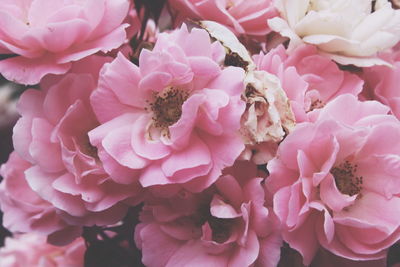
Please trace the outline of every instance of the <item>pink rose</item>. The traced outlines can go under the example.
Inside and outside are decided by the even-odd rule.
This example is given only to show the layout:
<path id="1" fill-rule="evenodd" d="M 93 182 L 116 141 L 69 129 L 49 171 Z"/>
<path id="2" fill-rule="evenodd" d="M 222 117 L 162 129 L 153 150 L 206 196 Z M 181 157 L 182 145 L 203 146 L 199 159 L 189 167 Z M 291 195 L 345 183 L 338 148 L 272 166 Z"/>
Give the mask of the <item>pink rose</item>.
<path id="1" fill-rule="evenodd" d="M 276 9 L 275 9 L 271 0 L 254 0 L 250 1 L 234 0 L 207 0 L 203 1 L 197 0 L 172 0 L 168 2 L 176 12 L 176 19 L 178 23 L 188 18 L 191 19 L 212 20 L 228 27 L 238 35 L 243 35 L 243 34 L 255 36 L 264 36 L 270 32 L 267 22 L 267 20 L 279 15 Z"/>
<path id="2" fill-rule="evenodd" d="M 222 175 L 212 187 L 198 194 L 193 194 L 183 190 L 178 194 L 168 199 L 151 199 L 147 201 L 140 216 L 141 222 L 135 229 L 135 238 L 137 245 L 142 251 L 142 262 L 149 267 L 192 266 L 242 267 L 247 266 L 268 267 L 277 265 L 280 256 L 281 238 L 277 230 L 277 223 L 272 212 L 265 205 L 265 195 L 261 183 L 263 178 L 255 178 L 257 174 L 257 166 L 247 162 L 238 162 L 234 167 L 235 177 L 229 174 Z"/>
<path id="3" fill-rule="evenodd" d="M 139 60 L 139 67 L 133 64 L 120 54 L 112 63 L 105 65 L 101 72 L 98 89 L 92 94 L 91 101 L 95 112 L 102 125 L 93 130 L 89 134 L 91 143 L 96 146 L 105 169 L 115 181 L 122 183 L 131 183 L 137 180 L 145 187 L 157 185 L 180 184 L 190 191 L 201 191 L 213 183 L 219 176 L 223 168 L 232 165 L 245 146 L 237 132 L 240 126 L 240 117 L 244 110 L 245 105 L 240 96 L 243 89 L 244 70 L 237 67 L 229 67 L 222 69 L 219 64 L 223 61 L 225 53 L 221 44 L 217 42 L 211 43 L 210 38 L 205 30 L 193 29 L 190 33 L 184 24 L 182 28 L 171 33 L 160 34 L 153 50 L 142 50 Z"/>
<path id="4" fill-rule="evenodd" d="M 336 64 L 328 58 L 319 54 L 315 47 L 308 45 L 304 45 L 296 49 L 288 54 L 282 45 L 265 54 L 261 54 L 254 57 L 258 69 L 266 71 L 276 75 L 281 82 L 282 86 L 288 97 L 297 122 L 308 121 L 307 113 L 315 109 L 319 109 L 338 96 L 349 93 L 356 96 L 362 91 L 363 81 L 357 76 L 345 71 L 340 70 Z"/>
<path id="5" fill-rule="evenodd" d="M 104 170 L 98 156 L 96 148 L 91 145 L 87 133 L 99 124 L 90 106 L 89 97 L 96 85 L 91 75 L 85 74 L 68 74 L 60 81 L 42 91 L 30 89 L 24 92 L 20 99 L 18 106 L 19 111 L 22 116 L 15 126 L 13 138 L 15 149 L 20 156 L 33 164 L 25 172 L 29 186 L 45 200 L 51 203 L 58 209 L 64 211 L 63 218 L 71 224 L 84 225 L 101 225 L 114 223 L 124 216 L 127 207 L 123 202 L 137 198 L 141 192 L 139 184 L 122 185 L 114 182 Z"/>
<path id="6" fill-rule="evenodd" d="M 0 73 L 9 80 L 25 84 L 37 84 L 45 74 L 62 74 L 67 72 L 71 66 L 71 62 L 76 61 L 100 51 L 107 52 L 118 47 L 125 41 L 127 24 L 122 24 L 128 12 L 129 0 L 96 0 L 74 1 L 52 0 L 50 5 L 47 0 L 34 0 L 22 1 L 6 0 L 0 2 L 0 53 L 16 55 L 17 56 L 0 61 Z"/>
<path id="7" fill-rule="evenodd" d="M 293 248 L 300 252 L 306 265 L 310 263 L 320 246 L 338 256 L 353 260 L 372 260 L 384 258 L 388 248 L 400 239 L 400 181 L 399 177 L 400 155 L 400 144 L 398 140 L 400 133 L 400 122 L 393 116 L 387 114 L 389 108 L 375 101 L 359 102 L 354 96 L 346 94 L 338 97 L 316 113 L 311 122 L 299 123 L 293 132 L 280 144 L 276 158 L 269 162 L 267 167 L 270 173 L 265 186 L 274 194 L 273 200 L 274 210 L 283 225 L 283 239 Z"/>
<path id="8" fill-rule="evenodd" d="M 24 171 L 32 166 L 30 163 L 20 158 L 17 153 L 13 152 L 10 156 L 8 162 L 1 166 L 0 173 L 4 180 L 0 184 L 0 206 L 3 213 L 3 225 L 13 232 L 35 232 L 44 235 L 49 235 L 49 241 L 60 244 L 65 244 L 70 242 L 81 234 L 81 228 L 68 225 L 61 217 L 58 210 L 50 203 L 42 199 L 29 186 L 25 178 Z"/>
<path id="9" fill-rule="evenodd" d="M 13 238 L 6 238 L 4 247 L 0 248 L 0 267 L 29 267 L 27 266 L 35 267 L 84 267 L 84 254 L 86 249 L 84 241 L 81 237 L 72 243 L 66 246 L 60 247 L 51 245 L 46 243 L 46 239 L 44 237 L 30 233 L 31 234 L 18 235 Z"/>

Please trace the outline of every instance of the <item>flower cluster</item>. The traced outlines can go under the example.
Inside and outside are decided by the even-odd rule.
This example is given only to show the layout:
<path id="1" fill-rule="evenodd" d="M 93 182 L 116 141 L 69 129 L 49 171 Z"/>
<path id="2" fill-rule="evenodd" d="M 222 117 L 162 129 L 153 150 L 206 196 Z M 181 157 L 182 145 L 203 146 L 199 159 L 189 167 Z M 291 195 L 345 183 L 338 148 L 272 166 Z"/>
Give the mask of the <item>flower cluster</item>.
<path id="1" fill-rule="evenodd" d="M 177 266 L 265 267 L 302 265 L 386 266 L 389 250 L 400 238 L 400 94 L 397 87 L 400 81 L 400 11 L 396 1 L 344 0 L 260 0 L 254 1 L 170 0 L 155 8 L 150 2 L 119 0 L 36 0 L 14 1 L 4 0 L 0 5 L 0 73 L 10 82 L 29 85 L 19 97 L 16 109 L 20 116 L 13 129 L 13 151 L 0 169 L 0 208 L 3 214 L 3 224 L 15 236 L 6 239 L 5 247 L 0 249 L 0 266 L 120 266 L 115 262 L 126 261 L 121 266 L 134 266 L 133 258 L 122 253 L 140 249 L 138 262 L 150 267 Z M 92 255 L 113 250 L 110 262 L 92 261 Z"/>

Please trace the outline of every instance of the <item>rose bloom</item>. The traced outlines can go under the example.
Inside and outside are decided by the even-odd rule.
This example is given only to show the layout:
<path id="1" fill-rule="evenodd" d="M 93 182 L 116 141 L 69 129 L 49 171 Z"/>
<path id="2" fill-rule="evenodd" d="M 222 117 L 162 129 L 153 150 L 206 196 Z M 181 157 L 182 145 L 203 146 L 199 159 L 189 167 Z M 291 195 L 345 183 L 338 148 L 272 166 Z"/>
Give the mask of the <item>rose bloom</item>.
<path id="1" fill-rule="evenodd" d="M 359 66 L 371 66 L 377 64 L 381 65 L 386 63 L 377 57 L 377 53 L 393 46 L 400 40 L 400 11 L 392 8 L 391 3 L 387 0 L 380 0 L 376 1 L 368 0 L 305 0 L 301 1 L 293 0 L 278 0 L 275 4 L 280 11 L 282 18 L 274 18 L 268 21 L 269 25 L 271 29 L 278 32 L 282 35 L 290 38 L 290 49 L 298 45 L 302 42 L 315 45 L 322 51 L 326 53 L 334 60 L 341 64 L 351 64 Z"/>
<path id="2" fill-rule="evenodd" d="M 269 162 L 267 168 L 270 173 L 265 186 L 274 194 L 273 201 L 274 210 L 283 225 L 283 239 L 293 248 L 300 252 L 306 265 L 310 263 L 320 246 L 338 256 L 353 260 L 372 260 L 384 258 L 388 248 L 400 239 L 400 180 L 398 175 L 400 163 L 400 144 L 398 140 L 400 133 L 400 122 L 393 116 L 387 114 L 389 108 L 375 101 L 359 102 L 353 95 L 341 95 L 315 114 L 314 122 L 299 123 L 293 132 L 280 144 L 276 158 Z"/>
<path id="3" fill-rule="evenodd" d="M 237 132 L 240 127 L 240 117 L 244 110 L 245 104 L 240 97 L 243 87 L 244 70 L 237 67 L 229 67 L 222 69 L 219 64 L 223 61 L 225 54 L 223 47 L 217 42 L 211 43 L 210 38 L 205 30 L 193 29 L 190 33 L 184 24 L 179 30 L 160 34 L 153 50 L 142 50 L 139 59 L 139 67 L 133 64 L 120 54 L 113 62 L 104 66 L 101 72 L 98 89 L 92 94 L 91 102 L 98 119 L 103 124 L 89 133 L 91 143 L 96 146 L 105 169 L 115 181 L 122 183 L 131 183 L 138 180 L 145 187 L 156 185 L 180 184 L 190 191 L 200 191 L 212 184 L 219 176 L 223 168 L 232 165 L 245 146 Z"/>
<path id="4" fill-rule="evenodd" d="M 276 266 L 279 260 L 282 241 L 278 229 L 277 221 L 270 209 L 265 206 L 265 194 L 262 184 L 263 178 L 258 178 L 257 167 L 250 162 L 237 162 L 231 170 L 226 172 L 234 174 L 223 174 L 211 188 L 198 194 L 193 194 L 183 190 L 178 194 L 168 199 L 160 198 L 147 199 L 140 217 L 141 223 L 135 228 L 135 238 L 138 248 L 142 250 L 142 261 L 147 267 L 181 266 L 204 266 L 233 267 L 256 266 L 263 267 Z"/>
<path id="5" fill-rule="evenodd" d="M 9 80 L 24 84 L 37 84 L 45 74 L 62 74 L 67 72 L 71 66 L 71 62 L 76 61 L 100 51 L 107 52 L 120 46 L 126 39 L 125 29 L 127 25 L 122 23 L 128 13 L 129 5 L 129 0 L 93 0 L 75 1 L 52 0 L 50 5 L 47 0 L 31 0 L 23 1 L 5 0 L 0 2 L 0 53 L 14 55 L 13 57 L 0 61 L 0 73 Z"/>
<path id="6" fill-rule="evenodd" d="M 64 212 L 61 216 L 71 224 L 84 225 L 101 225 L 115 223 L 124 216 L 127 206 L 123 201 L 132 201 L 140 195 L 140 188 L 138 184 L 123 185 L 114 182 L 104 170 L 95 148 L 89 143 L 88 132 L 99 124 L 90 106 L 89 97 L 96 85 L 92 75 L 71 73 L 65 76 L 59 81 L 49 87 L 44 87 L 42 91 L 30 89 L 23 93 L 18 104 L 18 109 L 22 117 L 18 121 L 14 129 L 13 141 L 15 149 L 22 158 L 33 164 L 24 172 L 29 185 L 42 198 Z"/>
<path id="7" fill-rule="evenodd" d="M 362 91 L 363 81 L 356 75 L 339 69 L 337 65 L 330 59 L 319 54 L 316 48 L 310 45 L 303 45 L 288 53 L 281 44 L 276 48 L 271 50 L 266 54 L 261 53 L 254 57 L 257 69 L 266 71 L 275 75 L 279 78 L 283 89 L 289 98 L 291 107 L 296 117 L 296 122 L 308 121 L 308 112 L 319 109 L 337 97 L 343 94 L 351 94 L 356 96 Z"/>
<path id="8" fill-rule="evenodd" d="M 31 234 L 18 235 L 13 238 L 7 237 L 5 241 L 5 246 L 0 249 L 0 267 L 25 267 L 29 266 L 36 267 L 84 267 L 84 254 L 86 249 L 84 241 L 81 237 L 72 243 L 66 246 L 60 247 L 51 245 L 46 243 L 46 239 L 42 236 L 30 233 Z"/>
<path id="9" fill-rule="evenodd" d="M 81 228 L 76 226 L 70 226 L 61 218 L 60 213 L 51 203 L 40 198 L 38 194 L 31 189 L 26 181 L 24 171 L 31 167 L 32 164 L 24 160 L 14 151 L 7 162 L 0 167 L 0 175 L 4 178 L 0 184 L 0 206 L 3 213 L 3 225 L 9 230 L 13 232 L 35 232 L 44 235 L 48 235 L 49 242 L 60 244 L 65 244 L 70 242 L 81 234 Z"/>
<path id="10" fill-rule="evenodd" d="M 175 19 L 180 22 L 187 18 L 191 19 L 210 20 L 217 22 L 228 27 L 238 35 L 264 36 L 271 31 L 266 22 L 269 19 L 278 16 L 278 13 L 271 0 L 254 0 L 250 1 L 238 0 L 221 0 L 223 1 L 207 0 L 203 1 L 197 0 L 172 0 L 168 2 L 176 13 Z"/>

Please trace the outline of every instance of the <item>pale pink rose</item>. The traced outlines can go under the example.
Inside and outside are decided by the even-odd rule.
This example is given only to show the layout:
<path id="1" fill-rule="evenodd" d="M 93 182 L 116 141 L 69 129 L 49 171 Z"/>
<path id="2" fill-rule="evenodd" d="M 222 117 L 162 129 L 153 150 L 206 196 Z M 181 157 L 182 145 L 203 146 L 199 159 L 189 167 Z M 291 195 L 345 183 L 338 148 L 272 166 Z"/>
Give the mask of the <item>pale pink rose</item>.
<path id="1" fill-rule="evenodd" d="M 46 0 L 29 0 L 23 1 L 5 0 L 0 2 L 0 53 L 16 55 L 18 56 L 0 61 L 0 71 L 3 76 L 12 81 L 25 84 L 37 84 L 45 74 L 62 74 L 68 71 L 71 66 L 71 62 L 76 61 L 100 51 L 107 52 L 120 46 L 125 41 L 127 24 L 122 24 L 128 12 L 129 0 L 76 0 L 70 1 L 54 0 L 50 3 Z"/>
<path id="2" fill-rule="evenodd" d="M 254 0 L 250 1 L 238 0 L 170 0 L 169 3 L 176 14 L 175 18 L 177 23 L 181 22 L 186 19 L 212 20 L 228 27 L 238 35 L 264 36 L 270 32 L 267 22 L 268 19 L 275 17 L 279 15 L 277 11 L 273 5 L 272 0 Z"/>
<path id="3" fill-rule="evenodd" d="M 245 146 L 237 132 L 240 126 L 240 117 L 246 107 L 240 96 L 244 88 L 243 82 L 244 72 L 241 68 L 233 67 L 221 68 L 219 64 L 223 61 L 225 53 L 220 43 L 212 43 L 206 30 L 194 29 L 189 33 L 185 24 L 181 29 L 168 33 L 160 34 L 153 50 L 142 50 L 139 60 L 139 67 L 133 64 L 120 54 L 112 63 L 105 65 L 101 72 L 98 89 L 92 94 L 91 101 L 95 112 L 102 125 L 89 132 L 90 142 L 97 147 L 105 169 L 116 182 L 129 183 L 138 180 L 145 187 L 157 185 L 180 184 L 190 191 L 200 191 L 212 184 L 219 176 L 223 168 L 232 165 Z"/>
<path id="4" fill-rule="evenodd" d="M 65 212 L 61 216 L 71 224 L 84 225 L 101 225 L 114 223 L 124 216 L 127 206 L 122 202 L 139 196 L 141 187 L 137 184 L 123 185 L 114 182 L 104 170 L 98 156 L 96 148 L 89 143 L 88 132 L 99 125 L 89 103 L 89 96 L 97 85 L 90 74 L 71 74 L 67 75 L 60 81 L 42 91 L 31 89 L 24 92 L 18 104 L 18 110 L 22 116 L 18 121 L 14 129 L 13 141 L 15 149 L 21 157 L 28 161 L 33 165 L 25 171 L 26 178 L 30 187 L 44 199 L 48 201 L 58 209 Z"/>
<path id="5" fill-rule="evenodd" d="M 350 94 L 340 96 L 315 113 L 314 122 L 299 123 L 293 132 L 280 144 L 276 158 L 269 162 L 267 168 L 270 173 L 265 186 L 274 194 L 273 203 L 275 212 L 283 224 L 283 239 L 293 248 L 300 252 L 306 265 L 310 263 L 320 246 L 338 256 L 353 260 L 372 260 L 384 258 L 388 248 L 400 239 L 400 181 L 399 177 L 400 155 L 400 144 L 398 140 L 400 133 L 400 122 L 393 116 L 387 114 L 389 108 L 375 101 L 360 102 Z"/>
<path id="6" fill-rule="evenodd" d="M 271 210 L 265 206 L 265 194 L 261 183 L 263 179 L 257 177 L 257 167 L 248 162 L 238 162 L 234 168 L 236 175 L 225 174 L 210 188 L 198 194 L 193 194 L 183 190 L 175 196 L 167 199 L 151 199 L 146 203 L 140 216 L 141 222 L 135 229 L 135 240 L 143 255 L 142 262 L 149 267 L 190 266 L 241 267 L 250 266 L 263 267 L 276 266 L 279 260 L 282 241 L 277 227 L 277 223 Z"/>
<path id="7" fill-rule="evenodd" d="M 264 54 L 261 53 L 254 57 L 258 69 L 266 71 L 277 76 L 281 82 L 282 86 L 288 97 L 297 122 L 308 121 L 307 113 L 315 109 L 319 109 L 337 97 L 343 94 L 351 94 L 356 96 L 362 91 L 363 81 L 357 76 L 348 72 L 340 70 L 336 64 L 328 58 L 320 55 L 315 47 L 308 45 L 304 45 L 292 51 L 289 55 L 282 45 Z"/>
<path id="8" fill-rule="evenodd" d="M 3 214 L 3 225 L 12 232 L 35 232 L 44 235 L 49 235 L 49 240 L 55 243 L 69 243 L 81 234 L 81 228 L 69 225 L 60 217 L 59 212 L 52 204 L 39 197 L 29 186 L 25 178 L 24 171 L 32 166 L 30 163 L 20 158 L 17 153 L 13 152 L 10 156 L 9 161 L 0 167 L 0 175 L 4 178 L 0 185 L 0 207 Z"/>
<path id="9" fill-rule="evenodd" d="M 281 18 L 277 17 L 267 21 L 271 29 L 290 39 L 289 50 L 303 43 L 311 44 L 316 46 L 334 60 L 341 64 L 347 65 L 351 64 L 362 67 L 376 65 L 383 65 L 388 63 L 377 57 L 377 53 L 394 46 L 400 39 L 400 10 L 394 10 L 388 0 L 380 0 L 376 1 L 370 0 L 278 0 L 274 3 L 281 13 Z"/>
<path id="10" fill-rule="evenodd" d="M 78 267 L 84 267 L 84 254 L 86 249 L 84 241 L 81 237 L 72 243 L 66 246 L 60 247 L 51 245 L 46 243 L 46 239 L 44 237 L 31 233 L 29 234 L 18 235 L 13 238 L 10 237 L 6 238 L 4 247 L 0 248 L 0 267 Z"/>
<path id="11" fill-rule="evenodd" d="M 365 90 L 368 91 L 370 97 L 377 100 L 390 107 L 392 112 L 396 117 L 400 119 L 400 92 L 399 88 L 400 80 L 400 60 L 394 63 L 392 67 L 381 66 L 377 66 L 369 68 L 364 68 L 362 76 L 366 82 Z"/>

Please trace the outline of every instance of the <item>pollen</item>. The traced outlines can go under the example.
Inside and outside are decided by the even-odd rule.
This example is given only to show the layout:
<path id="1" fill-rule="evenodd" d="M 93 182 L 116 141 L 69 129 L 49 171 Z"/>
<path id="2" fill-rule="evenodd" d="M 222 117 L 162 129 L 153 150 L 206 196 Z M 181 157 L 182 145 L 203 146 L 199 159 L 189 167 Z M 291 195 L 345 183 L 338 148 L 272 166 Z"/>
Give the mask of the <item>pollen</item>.
<path id="1" fill-rule="evenodd" d="M 313 101 L 310 106 L 309 111 L 313 111 L 315 109 L 323 108 L 325 104 L 319 99 L 317 99 Z"/>
<path id="2" fill-rule="evenodd" d="M 347 159 L 346 161 L 337 166 L 333 167 L 330 172 L 334 177 L 336 185 L 339 191 L 344 194 L 351 196 L 359 194 L 362 189 L 363 180 L 362 176 L 356 176 L 357 170 L 357 164 L 353 165 Z"/>
<path id="3" fill-rule="evenodd" d="M 154 126 L 161 129 L 165 129 L 174 124 L 179 120 L 182 114 L 182 107 L 183 103 L 187 100 L 188 96 L 188 92 L 175 88 L 167 88 L 162 92 L 155 95 L 155 101 L 150 104 L 150 110 L 154 113 L 152 118 Z"/>

